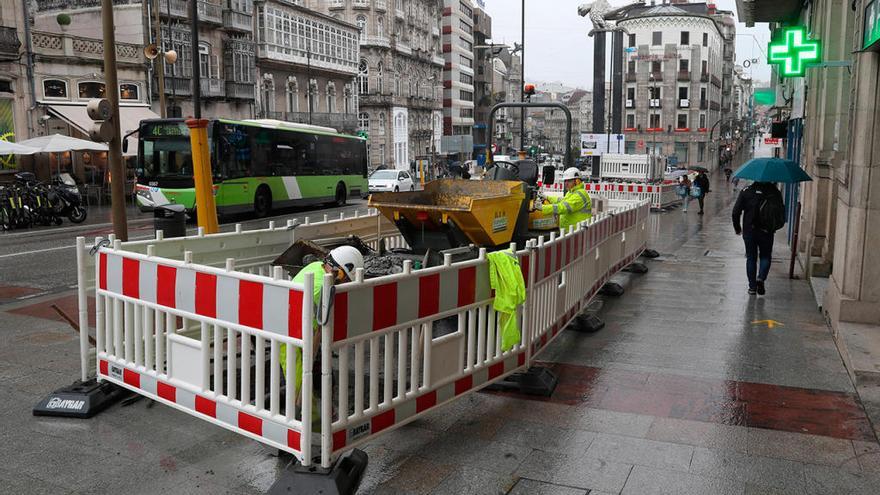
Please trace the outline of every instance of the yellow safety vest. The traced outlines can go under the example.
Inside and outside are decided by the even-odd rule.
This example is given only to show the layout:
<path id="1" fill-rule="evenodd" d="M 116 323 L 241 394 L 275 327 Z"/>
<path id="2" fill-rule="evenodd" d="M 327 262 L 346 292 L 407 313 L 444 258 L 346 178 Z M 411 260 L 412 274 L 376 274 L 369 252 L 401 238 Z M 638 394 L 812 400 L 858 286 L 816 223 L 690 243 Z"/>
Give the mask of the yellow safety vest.
<path id="1" fill-rule="evenodd" d="M 591 218 L 591 200 L 585 189 L 583 183 L 577 185 L 565 194 L 561 199 L 557 197 L 550 197 L 546 199 L 549 204 L 545 204 L 542 208 L 542 213 L 545 215 L 553 214 L 559 217 L 560 228 L 566 229 L 570 226 L 576 225 L 580 222 Z"/>

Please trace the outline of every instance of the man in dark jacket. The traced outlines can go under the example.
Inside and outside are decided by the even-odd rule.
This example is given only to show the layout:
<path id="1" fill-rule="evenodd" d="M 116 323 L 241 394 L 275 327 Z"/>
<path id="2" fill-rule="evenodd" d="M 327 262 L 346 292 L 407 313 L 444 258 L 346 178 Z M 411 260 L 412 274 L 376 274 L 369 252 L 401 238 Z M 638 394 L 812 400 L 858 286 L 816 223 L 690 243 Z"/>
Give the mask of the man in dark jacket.
<path id="1" fill-rule="evenodd" d="M 697 197 L 700 209 L 698 213 L 700 215 L 704 214 L 704 200 L 706 195 L 709 191 L 710 186 L 708 177 L 705 172 L 699 172 L 698 176 L 693 180 L 693 185 L 700 188 L 700 195 Z"/>
<path id="2" fill-rule="evenodd" d="M 781 193 L 772 182 L 756 182 L 741 191 L 734 206 L 732 214 L 733 227 L 737 235 L 742 235 L 746 252 L 746 268 L 749 285 L 748 292 L 751 295 L 757 294 L 761 295 L 765 294 L 765 281 L 769 273 L 771 263 L 774 235 L 772 230 L 763 228 L 760 224 L 759 211 L 761 205 L 768 197 L 777 196 L 781 201 Z M 760 258 L 760 268 L 756 265 Z"/>

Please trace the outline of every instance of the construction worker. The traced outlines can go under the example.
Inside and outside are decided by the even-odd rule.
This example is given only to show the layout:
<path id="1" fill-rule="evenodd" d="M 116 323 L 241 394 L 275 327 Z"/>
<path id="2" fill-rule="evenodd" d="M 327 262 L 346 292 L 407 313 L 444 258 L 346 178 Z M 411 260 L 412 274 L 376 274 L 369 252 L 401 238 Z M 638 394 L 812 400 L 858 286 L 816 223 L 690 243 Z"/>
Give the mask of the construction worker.
<path id="1" fill-rule="evenodd" d="M 585 189 L 580 177 L 580 171 L 575 167 L 569 167 L 563 173 L 563 181 L 565 193 L 563 197 L 550 197 L 546 198 L 547 203 L 541 207 L 542 213 L 547 216 L 552 215 L 558 216 L 560 228 L 565 229 L 587 219 L 591 218 L 591 200 Z"/>
<path id="2" fill-rule="evenodd" d="M 354 280 L 356 269 L 365 267 L 362 253 L 352 246 L 340 246 L 330 251 L 329 255 L 322 261 L 316 261 L 307 265 L 301 269 L 293 279 L 293 283 L 304 283 L 306 273 L 314 274 L 313 299 L 313 323 L 316 334 L 320 327 L 318 318 L 321 307 L 321 300 L 324 275 L 330 273 L 334 278 L 334 285 Z M 295 362 L 296 369 L 295 382 L 297 397 L 299 399 L 303 373 L 302 356 L 301 349 L 297 348 Z M 280 345 L 279 359 L 285 376 L 287 375 L 287 345 Z M 317 349 L 319 338 L 313 339 L 313 349 Z"/>

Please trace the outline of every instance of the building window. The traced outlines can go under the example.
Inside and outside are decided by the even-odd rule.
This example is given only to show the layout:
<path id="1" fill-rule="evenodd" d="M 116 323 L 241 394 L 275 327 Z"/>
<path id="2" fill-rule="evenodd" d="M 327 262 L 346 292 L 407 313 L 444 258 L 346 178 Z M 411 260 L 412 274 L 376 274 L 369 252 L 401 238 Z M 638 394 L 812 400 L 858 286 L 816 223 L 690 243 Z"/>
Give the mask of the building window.
<path id="1" fill-rule="evenodd" d="M 652 32 L 652 45 L 654 46 L 658 46 L 662 44 L 662 32 L 660 31 L 656 31 Z"/>
<path id="2" fill-rule="evenodd" d="M 459 55 L 459 59 L 460 64 L 466 67 L 471 68 L 473 67 L 473 62 L 470 58 L 463 55 Z"/>
<path id="3" fill-rule="evenodd" d="M 274 81 L 271 74 L 264 74 L 263 78 L 262 89 L 261 110 L 263 115 L 267 117 L 270 112 L 275 112 L 275 104 Z"/>
<path id="4" fill-rule="evenodd" d="M 386 123 L 385 114 L 380 112 L 379 116 L 378 133 L 383 136 L 386 132 Z"/>
<path id="5" fill-rule="evenodd" d="M 463 72 L 461 73 L 460 74 L 460 82 L 468 85 L 472 85 L 473 83 L 473 78 L 474 77 L 469 74 Z"/>
<path id="6" fill-rule="evenodd" d="M 651 72 L 655 74 L 660 74 L 662 71 L 662 62 L 658 61 L 652 61 L 651 64 Z"/>
<path id="7" fill-rule="evenodd" d="M 384 21 L 383 17 L 378 17 L 376 23 L 376 33 L 379 38 L 384 37 Z"/>
<path id="8" fill-rule="evenodd" d="M 699 128 L 705 129 L 706 127 L 706 115 L 705 113 L 701 113 L 699 117 Z"/>
<path id="9" fill-rule="evenodd" d="M 465 32 L 469 34 L 473 34 L 473 30 L 472 26 L 462 19 L 460 19 L 460 29 Z"/>
<path id="10" fill-rule="evenodd" d="M 460 90 L 459 92 L 459 96 L 461 100 L 466 101 L 473 101 L 473 92 L 464 90 Z"/>
<path id="11" fill-rule="evenodd" d="M 682 164 L 688 164 L 688 150 L 689 144 L 686 142 L 675 142 L 675 154 L 678 158 L 678 162 Z"/>
<path id="12" fill-rule="evenodd" d="M 386 157 L 385 148 L 385 144 L 380 144 L 378 145 L 379 155 L 379 163 L 383 165 L 385 164 Z"/>
<path id="13" fill-rule="evenodd" d="M 139 86 L 135 84 L 120 84 L 120 100 L 139 100 Z"/>
<path id="14" fill-rule="evenodd" d="M 358 88 L 359 94 L 369 94 L 369 72 L 367 63 L 365 59 L 362 59 L 359 64 L 358 79 Z"/>
<path id="15" fill-rule="evenodd" d="M 635 126 L 635 115 L 629 112 L 626 116 L 626 127 L 629 128 L 634 128 Z"/>
<path id="16" fill-rule="evenodd" d="M 473 51 L 473 44 L 464 38 L 463 37 L 459 37 L 459 46 L 465 49 L 470 52 L 471 51 Z"/>
<path id="17" fill-rule="evenodd" d="M 317 82 L 313 79 L 309 81 L 307 92 L 307 105 L 310 112 L 318 112 L 318 101 L 315 97 L 318 92 L 317 86 Z"/>
<path id="18" fill-rule="evenodd" d="M 649 92 L 649 98 L 653 100 L 654 99 L 660 99 L 661 97 L 661 87 L 660 87 L 653 86 L 648 88 Z"/>
<path id="19" fill-rule="evenodd" d="M 384 78 L 383 65 L 380 61 L 377 66 L 377 83 L 378 93 L 383 95 L 384 91 Z"/>
<path id="20" fill-rule="evenodd" d="M 299 112 L 298 97 L 298 83 L 295 77 L 289 76 L 287 83 L 286 93 L 287 105 L 287 112 Z"/>
<path id="21" fill-rule="evenodd" d="M 627 87 L 627 94 L 626 99 L 633 100 L 635 99 L 635 87 L 629 86 L 631 87 Z"/>
<path id="22" fill-rule="evenodd" d="M 688 94 L 689 92 L 688 87 L 684 86 L 678 88 L 678 98 L 681 99 L 688 99 Z"/>
<path id="23" fill-rule="evenodd" d="M 660 122 L 660 114 L 656 113 L 650 114 L 649 128 L 653 129 L 657 129 L 661 127 Z"/>
<path id="24" fill-rule="evenodd" d="M 633 33 L 629 34 L 628 35 L 628 46 L 631 47 L 635 47 L 636 45 L 636 35 Z"/>
<path id="25" fill-rule="evenodd" d="M 683 72 L 685 72 L 689 71 L 689 60 L 687 59 L 680 59 L 679 62 L 679 70 Z"/>
<path id="26" fill-rule="evenodd" d="M 689 43 L 689 32 L 687 31 L 683 31 L 679 34 L 681 34 L 680 39 L 680 44 L 683 45 L 688 45 Z"/>
<path id="27" fill-rule="evenodd" d="M 630 74 L 635 74 L 636 70 L 636 62 L 634 61 L 628 61 L 627 64 L 627 72 Z"/>
<path id="28" fill-rule="evenodd" d="M 362 15 L 358 15 L 356 18 L 356 24 L 359 30 L 359 39 L 363 41 L 365 37 L 366 31 L 366 17 Z"/>
<path id="29" fill-rule="evenodd" d="M 702 33 L 702 45 L 703 47 L 707 47 L 708 45 L 708 33 Z"/>
<path id="30" fill-rule="evenodd" d="M 206 43 L 199 43 L 199 56 L 200 78 L 207 79 L 211 78 L 211 50 L 210 46 Z"/>
<path id="31" fill-rule="evenodd" d="M 682 114 L 677 114 L 677 118 L 676 127 L 678 129 L 683 129 L 688 128 L 687 119 L 687 114 L 686 114 L 680 113 Z"/>
<path id="32" fill-rule="evenodd" d="M 100 98 L 105 98 L 105 87 L 104 83 L 100 82 L 87 81 L 78 83 L 78 90 L 79 98 L 83 99 Z"/>
<path id="33" fill-rule="evenodd" d="M 698 162 L 702 162 L 705 161 L 706 142 L 698 142 Z"/>
<path id="34" fill-rule="evenodd" d="M 635 154 L 636 152 L 636 141 L 630 140 L 629 141 L 625 141 L 625 153 L 628 154 Z"/>
<path id="35" fill-rule="evenodd" d="M 358 125 L 360 130 L 367 131 L 369 130 L 369 114 L 365 112 L 358 113 Z"/>
<path id="36" fill-rule="evenodd" d="M 705 87 L 701 87 L 700 92 L 700 96 L 701 102 L 705 102 L 707 99 L 707 90 Z"/>
<path id="37" fill-rule="evenodd" d="M 327 113 L 336 113 L 336 103 L 335 98 L 336 94 L 335 87 L 333 82 L 328 82 L 326 89 L 326 93 Z"/>
<path id="38" fill-rule="evenodd" d="M 471 108 L 461 108 L 460 111 L 460 116 L 463 118 L 473 118 L 474 114 L 474 110 Z"/>
<path id="39" fill-rule="evenodd" d="M 704 75 L 708 75 L 708 62 L 704 60 L 701 63 L 701 74 Z"/>
<path id="40" fill-rule="evenodd" d="M 59 79 L 47 79 L 43 81 L 43 96 L 46 98 L 67 98 L 67 83 Z"/>
<path id="41" fill-rule="evenodd" d="M 468 6 L 462 1 L 461 3 L 460 1 L 460 11 L 465 14 L 468 18 L 472 18 L 473 14 L 473 13 L 472 9 Z"/>

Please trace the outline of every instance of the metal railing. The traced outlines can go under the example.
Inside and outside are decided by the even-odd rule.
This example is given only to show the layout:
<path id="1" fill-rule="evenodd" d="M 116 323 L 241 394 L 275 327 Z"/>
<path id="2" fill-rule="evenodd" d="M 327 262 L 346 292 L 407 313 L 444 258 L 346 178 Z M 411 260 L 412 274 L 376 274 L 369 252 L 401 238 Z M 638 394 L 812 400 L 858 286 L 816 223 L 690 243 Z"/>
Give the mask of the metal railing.
<path id="1" fill-rule="evenodd" d="M 255 83 L 251 82 L 226 81 L 225 85 L 226 97 L 232 99 L 244 99 L 251 100 L 255 99 Z"/>
<path id="2" fill-rule="evenodd" d="M 221 98 L 225 96 L 225 86 L 224 81 L 218 78 L 201 78 L 200 80 L 201 96 L 208 98 Z"/>
<path id="3" fill-rule="evenodd" d="M 376 46 L 381 47 L 390 48 L 391 44 L 389 37 L 384 36 L 361 36 L 360 39 L 360 46 Z"/>
<path id="4" fill-rule="evenodd" d="M 197 7 L 198 7 L 199 21 L 208 23 L 223 24 L 222 7 L 219 3 L 213 3 L 212 1 L 204 0 L 198 0 Z"/>
<path id="5" fill-rule="evenodd" d="M 32 36 L 32 43 L 35 53 L 40 55 L 103 61 L 104 51 L 104 45 L 102 40 L 62 34 L 33 31 Z M 117 61 L 121 63 L 128 63 L 143 64 L 144 59 L 141 46 L 135 44 L 116 42 Z"/>
<path id="6" fill-rule="evenodd" d="M 0 26 L 0 59 L 17 58 L 21 43 L 18 37 L 16 28 L 14 27 Z"/>
<path id="7" fill-rule="evenodd" d="M 253 31 L 253 14 L 230 9 L 224 9 L 222 14 L 223 16 L 223 27 L 228 30 L 247 32 Z"/>

